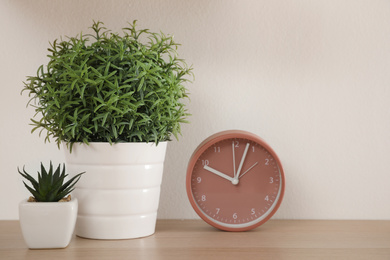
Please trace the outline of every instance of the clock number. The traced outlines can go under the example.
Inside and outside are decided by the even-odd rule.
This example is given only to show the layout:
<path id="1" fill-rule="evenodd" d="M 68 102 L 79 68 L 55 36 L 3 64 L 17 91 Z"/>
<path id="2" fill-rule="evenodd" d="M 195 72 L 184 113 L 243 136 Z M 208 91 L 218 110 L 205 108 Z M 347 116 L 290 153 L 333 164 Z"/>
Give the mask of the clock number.
<path id="1" fill-rule="evenodd" d="M 255 146 L 252 146 L 252 152 L 255 152 Z"/>
<path id="2" fill-rule="evenodd" d="M 269 165 L 269 159 L 265 159 L 265 165 Z"/>
<path id="3" fill-rule="evenodd" d="M 239 146 L 239 141 L 235 141 L 235 147 L 238 148 Z"/>
<path id="4" fill-rule="evenodd" d="M 220 147 L 214 147 L 214 152 L 216 153 L 220 153 L 221 150 Z"/>
<path id="5" fill-rule="evenodd" d="M 264 200 L 267 201 L 269 201 L 269 196 L 267 195 Z"/>
<path id="6" fill-rule="evenodd" d="M 237 219 L 238 217 L 237 213 L 234 213 L 232 217 L 234 218 L 232 219 Z"/>
<path id="7" fill-rule="evenodd" d="M 219 214 L 220 210 L 220 208 L 216 208 L 216 214 Z"/>
<path id="8" fill-rule="evenodd" d="M 202 201 L 206 201 L 206 195 L 202 195 L 201 199 Z"/>
<path id="9" fill-rule="evenodd" d="M 255 208 L 252 208 L 251 211 L 251 215 L 255 215 Z"/>
<path id="10" fill-rule="evenodd" d="M 209 160 L 202 160 L 202 165 L 205 166 L 209 165 Z"/>
<path id="11" fill-rule="evenodd" d="M 268 183 L 272 183 L 270 184 L 274 183 L 274 181 L 273 177 L 270 177 L 270 182 Z"/>
<path id="12" fill-rule="evenodd" d="M 197 183 L 201 183 L 202 180 L 201 177 L 197 177 L 196 181 L 197 179 Z"/>

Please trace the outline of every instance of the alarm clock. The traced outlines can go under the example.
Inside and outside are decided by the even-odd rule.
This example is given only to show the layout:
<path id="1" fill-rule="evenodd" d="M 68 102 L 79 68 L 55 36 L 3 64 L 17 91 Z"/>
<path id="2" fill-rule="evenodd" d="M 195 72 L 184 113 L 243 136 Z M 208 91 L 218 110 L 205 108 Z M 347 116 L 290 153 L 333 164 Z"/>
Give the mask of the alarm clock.
<path id="1" fill-rule="evenodd" d="M 196 148 L 191 157 L 188 164 L 186 179 L 186 189 L 188 198 L 194 210 L 207 223 L 219 229 L 227 231 L 245 231 L 253 229 L 263 224 L 273 216 L 281 204 L 284 195 L 285 185 L 285 178 L 281 163 L 276 153 L 263 139 L 250 132 L 238 130 L 229 130 L 214 134 L 206 139 Z"/>

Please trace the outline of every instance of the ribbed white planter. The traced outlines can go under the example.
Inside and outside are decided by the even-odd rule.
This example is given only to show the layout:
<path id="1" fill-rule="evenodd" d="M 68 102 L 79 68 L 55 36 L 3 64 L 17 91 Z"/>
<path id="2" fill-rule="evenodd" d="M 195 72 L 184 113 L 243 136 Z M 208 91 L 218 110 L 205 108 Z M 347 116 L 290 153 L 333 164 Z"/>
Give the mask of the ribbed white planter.
<path id="1" fill-rule="evenodd" d="M 71 176 L 84 171 L 86 172 L 77 184 L 73 194 L 78 199 L 79 205 L 76 227 L 76 235 L 87 238 L 98 239 L 125 239 L 143 237 L 151 235 L 155 232 L 155 227 L 159 202 L 160 192 L 167 142 L 161 142 L 157 145 L 150 143 L 120 143 L 111 145 L 107 143 L 73 144 L 72 153 L 64 146 L 67 171 Z"/>

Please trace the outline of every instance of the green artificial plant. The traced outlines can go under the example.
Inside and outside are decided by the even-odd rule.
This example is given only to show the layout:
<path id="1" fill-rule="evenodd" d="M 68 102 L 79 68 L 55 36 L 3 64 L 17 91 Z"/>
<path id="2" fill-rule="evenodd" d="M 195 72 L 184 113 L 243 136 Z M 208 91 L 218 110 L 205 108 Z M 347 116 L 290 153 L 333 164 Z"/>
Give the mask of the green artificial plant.
<path id="1" fill-rule="evenodd" d="M 101 22 L 94 22 L 91 28 L 94 33 L 53 41 L 49 50 L 49 61 L 46 66 L 40 66 L 36 76 L 28 76 L 22 91 L 27 91 L 31 98 L 28 103 L 35 108 L 36 115 L 32 118 L 33 132 L 38 129 L 47 131 L 45 142 L 53 138 L 59 146 L 62 141 L 71 145 L 76 142 L 88 143 L 93 142 L 157 142 L 170 140 L 172 134 L 177 138 L 181 131 L 180 123 L 187 123 L 186 119 L 189 115 L 186 110 L 184 100 L 188 98 L 188 93 L 184 83 L 191 80 L 187 76 L 193 76 L 192 70 L 183 59 L 179 59 L 177 53 L 178 44 L 169 36 L 162 33 L 153 33 L 146 29 L 138 30 L 135 21 L 127 27 L 122 29 L 122 35 L 108 31 Z"/>

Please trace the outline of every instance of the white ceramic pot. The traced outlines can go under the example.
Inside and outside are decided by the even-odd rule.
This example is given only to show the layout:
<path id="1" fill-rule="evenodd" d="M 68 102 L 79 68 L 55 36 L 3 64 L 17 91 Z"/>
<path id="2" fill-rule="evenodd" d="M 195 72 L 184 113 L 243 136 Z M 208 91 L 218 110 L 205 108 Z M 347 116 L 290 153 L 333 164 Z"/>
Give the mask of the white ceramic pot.
<path id="1" fill-rule="evenodd" d="M 78 202 L 74 197 L 70 202 L 27 202 L 27 200 L 23 200 L 19 205 L 19 216 L 22 233 L 27 246 L 32 249 L 55 248 L 64 248 L 68 246 L 75 228 L 75 225 L 77 216 Z"/>
<path id="2" fill-rule="evenodd" d="M 157 146 L 153 143 L 120 143 L 111 145 L 107 143 L 74 144 L 71 153 L 65 148 L 65 155 L 68 174 L 73 175 L 85 171 L 72 194 L 79 199 L 79 208 L 76 227 L 76 235 L 87 238 L 98 239 L 125 239 L 143 237 L 151 235 L 155 232 L 155 229 L 160 192 L 167 142 L 160 142 Z"/>

